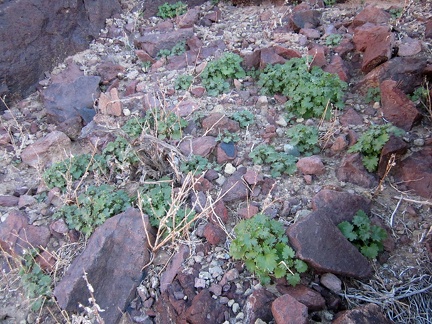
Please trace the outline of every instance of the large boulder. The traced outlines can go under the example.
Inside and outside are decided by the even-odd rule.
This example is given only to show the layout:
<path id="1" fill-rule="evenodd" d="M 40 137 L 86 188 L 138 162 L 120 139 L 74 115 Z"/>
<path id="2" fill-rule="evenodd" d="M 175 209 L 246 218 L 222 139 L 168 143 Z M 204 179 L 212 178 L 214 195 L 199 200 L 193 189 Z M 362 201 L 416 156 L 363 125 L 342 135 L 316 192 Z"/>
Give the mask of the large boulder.
<path id="1" fill-rule="evenodd" d="M 81 1 L 59 0 L 15 0 L 0 2 L 0 61 L 0 83 L 3 94 L 8 93 L 15 94 L 19 97 L 27 95 L 34 91 L 38 80 L 44 77 L 44 73 L 60 62 L 66 57 L 72 54 L 85 49 L 90 41 L 96 38 L 103 27 L 107 18 L 121 12 L 120 0 L 85 0 Z"/>

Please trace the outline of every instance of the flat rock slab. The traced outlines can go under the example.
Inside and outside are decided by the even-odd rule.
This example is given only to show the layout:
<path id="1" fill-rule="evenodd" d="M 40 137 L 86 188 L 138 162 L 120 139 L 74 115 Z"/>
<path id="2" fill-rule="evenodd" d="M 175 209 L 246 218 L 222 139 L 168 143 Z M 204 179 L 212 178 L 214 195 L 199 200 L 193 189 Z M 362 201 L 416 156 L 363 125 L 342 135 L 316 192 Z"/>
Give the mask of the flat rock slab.
<path id="1" fill-rule="evenodd" d="M 82 274 L 87 273 L 88 280 L 94 289 L 94 294 L 97 304 L 105 311 L 100 313 L 106 324 L 111 323 L 118 323 L 126 307 L 130 302 L 143 275 L 142 269 L 150 260 L 149 247 L 142 217 L 139 211 L 135 209 L 128 209 L 123 213 L 110 218 L 93 233 L 89 240 L 86 248 L 83 253 L 74 260 L 65 275 L 55 288 L 54 294 L 60 307 L 68 311 L 79 311 L 79 304 L 88 305 L 89 292 Z M 146 218 L 147 227 L 151 228 Z"/>
<path id="2" fill-rule="evenodd" d="M 302 218 L 287 230 L 287 234 L 293 247 L 297 253 L 297 257 L 305 261 L 316 270 L 326 272 L 358 278 L 365 278 L 371 275 L 372 271 L 371 267 L 368 261 L 343 235 L 333 222 L 322 212 L 316 211 Z"/>

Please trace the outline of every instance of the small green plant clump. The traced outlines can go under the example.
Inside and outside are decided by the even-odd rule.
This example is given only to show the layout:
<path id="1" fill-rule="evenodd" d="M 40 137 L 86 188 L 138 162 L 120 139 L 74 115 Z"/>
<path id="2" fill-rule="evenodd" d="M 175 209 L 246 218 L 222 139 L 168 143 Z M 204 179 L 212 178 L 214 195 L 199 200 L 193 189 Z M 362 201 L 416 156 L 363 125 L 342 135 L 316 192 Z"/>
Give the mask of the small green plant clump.
<path id="1" fill-rule="evenodd" d="M 273 146 L 264 144 L 262 144 L 253 149 L 249 155 L 253 162 L 260 165 L 265 164 L 270 164 L 270 172 L 272 177 L 278 177 L 284 174 L 290 175 L 295 173 L 297 169 L 296 164 L 297 158 L 291 155 L 282 152 L 278 152 Z"/>
<path id="2" fill-rule="evenodd" d="M 195 174 L 200 174 L 212 168 L 213 164 L 206 158 L 199 155 L 192 155 L 188 160 L 181 163 L 180 166 L 180 171 L 184 173 L 188 173 L 191 172 Z"/>
<path id="3" fill-rule="evenodd" d="M 243 111 L 239 111 L 235 112 L 232 116 L 232 119 L 238 122 L 240 127 L 243 128 L 245 128 L 253 124 L 255 120 L 255 117 L 250 111 L 246 110 L 241 110 Z"/>
<path id="4" fill-rule="evenodd" d="M 235 143 L 241 140 L 238 134 L 234 132 L 231 132 L 225 129 L 224 128 L 223 132 L 219 132 L 218 136 L 216 137 L 216 141 L 226 143 Z"/>
<path id="5" fill-rule="evenodd" d="M 425 102 L 429 95 L 429 93 L 427 89 L 423 87 L 419 87 L 414 90 L 414 92 L 408 97 L 414 102 L 423 101 Z"/>
<path id="6" fill-rule="evenodd" d="M 159 58 L 173 56 L 177 56 L 183 54 L 186 50 L 186 43 L 185 41 L 181 41 L 177 43 L 170 49 L 162 49 L 157 53 L 156 57 Z"/>
<path id="7" fill-rule="evenodd" d="M 313 126 L 309 126 L 298 124 L 287 130 L 286 134 L 290 139 L 290 143 L 296 147 L 300 153 L 308 155 L 317 154 L 320 150 L 318 146 L 317 146 L 319 138 L 318 129 Z"/>
<path id="8" fill-rule="evenodd" d="M 186 206 L 179 206 L 175 212 L 175 217 L 167 219 L 167 214 L 171 207 L 173 199 L 173 188 L 171 182 L 166 178 L 162 178 L 158 183 L 152 184 L 145 184 L 142 188 L 140 195 L 141 199 L 141 204 L 143 212 L 149 216 L 150 224 L 158 228 L 163 234 L 165 236 L 174 231 L 183 224 L 192 221 L 196 213 Z"/>
<path id="9" fill-rule="evenodd" d="M 354 217 L 352 222 L 343 221 L 338 226 L 344 236 L 357 247 L 362 254 L 366 257 L 372 259 L 376 258 L 379 252 L 383 251 L 383 242 L 387 237 L 387 232 L 382 228 L 376 225 L 372 225 L 370 219 L 363 210 L 359 210 Z"/>
<path id="10" fill-rule="evenodd" d="M 157 16 L 163 19 L 172 18 L 176 17 L 185 13 L 186 13 L 187 9 L 187 4 L 186 4 L 181 1 L 179 1 L 173 4 L 165 3 L 162 5 L 158 7 L 158 11 Z"/>
<path id="11" fill-rule="evenodd" d="M 124 190 L 117 190 L 113 187 L 106 184 L 99 186 L 91 186 L 84 192 L 77 197 L 77 204 L 63 206 L 52 216 L 55 218 L 59 218 L 63 217 L 70 229 L 74 229 L 84 234 L 87 239 L 90 236 L 96 227 L 103 224 L 105 220 L 122 212 L 127 208 L 131 206 L 131 199 Z"/>
<path id="12" fill-rule="evenodd" d="M 31 301 L 31 308 L 33 311 L 37 311 L 43 306 L 44 302 L 52 296 L 52 281 L 51 276 L 43 271 L 39 265 L 35 260 L 36 256 L 39 254 L 39 250 L 35 248 L 26 251 L 23 257 L 23 262 L 19 272 L 23 285 L 26 295 Z"/>
<path id="13" fill-rule="evenodd" d="M 232 53 L 226 53 L 218 59 L 209 62 L 201 74 L 201 79 L 202 83 L 206 89 L 207 93 L 211 96 L 216 96 L 222 93 L 228 92 L 230 87 L 230 83 L 232 79 L 238 79 L 243 78 L 247 75 L 244 70 L 241 66 L 242 59 L 239 55 Z"/>
<path id="14" fill-rule="evenodd" d="M 328 46 L 338 46 L 340 43 L 342 39 L 342 35 L 338 34 L 332 34 L 328 35 L 325 41 L 325 44 Z"/>
<path id="15" fill-rule="evenodd" d="M 381 94 L 380 89 L 379 87 L 370 87 L 367 92 L 365 98 L 366 103 L 369 103 L 380 102 L 381 98 Z"/>
<path id="16" fill-rule="evenodd" d="M 188 90 L 192 84 L 194 79 L 192 75 L 187 74 L 183 74 L 183 75 L 178 76 L 176 80 L 175 81 L 175 89 L 178 90 Z"/>
<path id="17" fill-rule="evenodd" d="M 256 275 L 263 284 L 269 284 L 272 276 L 277 279 L 284 277 L 287 279 L 288 283 L 294 286 L 300 282 L 300 273 L 307 271 L 307 264 L 301 260 L 295 258 L 295 251 L 289 246 L 287 237 L 282 224 L 276 220 L 272 220 L 261 213 L 249 219 L 243 220 L 237 224 L 234 230 L 236 238 L 231 243 L 229 254 L 235 259 L 244 261 L 247 269 Z"/>
<path id="18" fill-rule="evenodd" d="M 329 109 L 329 103 L 333 104 L 338 108 L 342 109 L 344 105 L 343 97 L 347 84 L 339 79 L 337 75 L 325 72 L 320 68 L 316 66 L 310 67 L 306 58 L 293 58 L 282 64 L 269 65 L 260 73 L 258 85 L 262 87 L 263 94 L 271 94 L 281 93 L 289 98 L 285 106 L 288 112 L 302 118 L 324 117 L 329 120 L 331 114 L 331 109 Z"/>
<path id="19" fill-rule="evenodd" d="M 384 146 L 388 141 L 390 139 L 390 135 L 400 136 L 404 134 L 404 131 L 396 127 L 389 123 L 390 124 L 378 125 L 371 125 L 367 131 L 363 133 L 355 144 L 349 148 L 348 153 L 352 153 L 359 152 L 363 155 L 362 161 L 364 166 L 369 172 L 373 172 L 377 170 L 380 155 L 381 151 Z"/>

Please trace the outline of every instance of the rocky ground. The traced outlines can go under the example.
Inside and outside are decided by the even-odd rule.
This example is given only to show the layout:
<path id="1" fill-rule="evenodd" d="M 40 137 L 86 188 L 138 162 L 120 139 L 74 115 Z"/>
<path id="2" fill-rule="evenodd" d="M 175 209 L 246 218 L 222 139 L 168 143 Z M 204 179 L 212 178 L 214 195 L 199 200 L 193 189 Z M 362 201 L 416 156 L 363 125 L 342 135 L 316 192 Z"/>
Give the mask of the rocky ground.
<path id="1" fill-rule="evenodd" d="M 432 241 L 430 212 L 431 200 L 431 102 L 413 102 L 406 96 L 431 80 L 432 3 L 428 1 L 375 1 L 371 6 L 355 1 L 325 6 L 321 3 L 241 5 L 233 6 L 231 2 L 207 3 L 189 9 L 185 15 L 175 19 L 148 18 L 136 1 L 125 1 L 125 14 L 108 20 L 100 36 L 87 50 L 67 59 L 42 80 L 38 92 L 11 107 L 1 116 L 0 141 L 1 146 L 0 241 L 3 250 L 0 304 L 0 321 L 7 323 L 89 323 L 103 320 L 107 323 L 345 323 L 350 319 L 355 323 L 429 323 L 431 319 L 431 273 Z M 200 82 L 200 74 L 209 62 L 226 52 L 239 53 L 248 71 L 308 54 L 313 56 L 312 63 L 348 82 L 343 110 L 333 109 L 331 120 L 286 118 L 284 104 L 288 98 L 281 95 L 262 95 L 253 74 L 232 81 L 229 92 L 210 97 Z M 87 239 L 51 216 L 64 204 L 69 204 L 85 186 L 107 182 L 134 195 L 140 186 L 159 179 L 166 174 L 177 183 L 177 197 L 184 195 L 186 204 L 195 208 L 200 217 L 189 231 L 176 233 L 173 240 L 159 248 L 153 240 L 158 232 L 145 232 L 147 222 L 138 209 L 130 209 L 108 220 Z M 132 143 L 132 149 L 140 152 L 141 164 L 132 171 L 124 163 L 114 177 L 88 176 L 81 182 L 72 182 L 64 195 L 55 188 L 49 190 L 42 179 L 43 172 L 52 164 L 72 155 L 100 152 L 122 132 L 120 128 L 129 120 L 142 116 L 155 107 L 174 112 L 189 122 L 180 139 L 162 140 L 154 133 L 144 134 Z M 298 257 L 309 263 L 309 271 L 302 275 L 301 284 L 293 288 L 283 279 L 264 286 L 228 253 L 236 223 L 259 212 L 282 223 Z M 319 127 L 320 151 L 312 157 L 300 156 L 294 175 L 271 176 L 271 164 L 255 164 L 248 154 L 261 143 L 272 144 L 278 152 L 290 149 L 286 131 L 298 123 Z M 378 258 L 371 261 L 363 257 L 338 231 L 335 224 L 351 218 L 360 208 L 368 213 L 373 221 L 386 229 L 388 237 Z M 16 264 L 30 243 L 45 252 L 37 260 L 53 280 L 54 297 L 39 311 L 30 311 L 34 299 L 26 298 Z M 370 173 L 362 166 L 360 154 L 348 154 L 347 150 L 371 124 L 381 124 L 389 121 L 406 131 L 401 139 L 393 138 L 382 150 L 378 172 Z M 203 177 L 191 178 L 179 170 L 180 161 L 189 159 L 191 153 L 207 156 L 214 166 Z M 243 128 L 233 119 L 234 113 L 245 110 L 253 113 L 254 123 Z M 157 54 L 162 50 L 171 49 L 182 39 L 186 42 L 186 53 L 159 58 Z M 193 83 L 187 90 L 176 89 L 176 79 L 185 73 L 194 76 Z M 232 143 L 218 142 L 217 135 L 225 130 L 238 135 L 239 141 Z M 82 278 L 84 269 L 95 300 L 86 308 L 77 308 L 77 302 L 87 304 L 91 289 Z M 381 99 L 368 100 L 368 88 L 380 87 Z M 342 35 L 339 44 L 327 41 L 332 34 Z"/>

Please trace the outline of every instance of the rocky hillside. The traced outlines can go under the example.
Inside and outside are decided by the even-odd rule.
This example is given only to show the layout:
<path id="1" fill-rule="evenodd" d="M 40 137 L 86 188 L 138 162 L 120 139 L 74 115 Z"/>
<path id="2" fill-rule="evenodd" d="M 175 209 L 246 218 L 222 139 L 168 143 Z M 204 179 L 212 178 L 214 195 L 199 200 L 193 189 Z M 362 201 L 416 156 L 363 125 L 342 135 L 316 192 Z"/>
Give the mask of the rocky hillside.
<path id="1" fill-rule="evenodd" d="M 0 140 L 1 149 L 0 236 L 2 269 L 0 307 L 1 323 L 371 323 L 429 323 L 431 319 L 432 198 L 431 77 L 432 2 L 428 1 L 376 1 L 372 3 L 313 1 L 296 4 L 276 2 L 210 1 L 195 7 L 177 3 L 160 7 L 159 16 L 147 17 L 140 1 L 123 1 L 124 13 L 111 19 L 88 49 L 66 59 L 39 83 L 38 92 L 10 106 L 1 117 Z"/>

